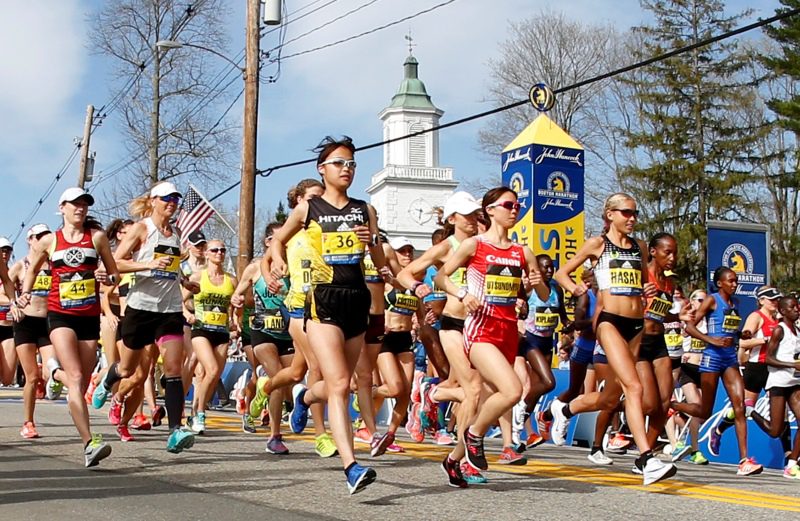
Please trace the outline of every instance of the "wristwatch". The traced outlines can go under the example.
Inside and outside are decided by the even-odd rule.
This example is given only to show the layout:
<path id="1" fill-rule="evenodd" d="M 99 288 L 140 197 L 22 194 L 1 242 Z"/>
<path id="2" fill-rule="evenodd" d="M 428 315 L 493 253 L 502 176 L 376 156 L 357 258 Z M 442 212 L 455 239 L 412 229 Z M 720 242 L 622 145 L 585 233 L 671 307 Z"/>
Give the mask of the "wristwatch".
<path id="1" fill-rule="evenodd" d="M 461 288 L 456 295 L 456 296 L 459 301 L 459 302 L 463 302 L 463 300 L 468 294 L 468 290 L 465 288 Z"/>

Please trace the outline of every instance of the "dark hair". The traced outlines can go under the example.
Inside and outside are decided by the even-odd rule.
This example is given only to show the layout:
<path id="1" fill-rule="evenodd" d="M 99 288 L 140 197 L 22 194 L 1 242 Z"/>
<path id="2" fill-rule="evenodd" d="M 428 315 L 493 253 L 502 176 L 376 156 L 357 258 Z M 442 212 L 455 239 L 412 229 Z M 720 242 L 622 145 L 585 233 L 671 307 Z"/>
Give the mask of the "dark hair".
<path id="1" fill-rule="evenodd" d="M 284 223 L 279 222 L 277 221 L 273 221 L 266 225 L 265 229 L 264 238 L 265 239 L 269 236 L 273 234 L 274 234 L 275 229 L 282 227 Z"/>
<path id="2" fill-rule="evenodd" d="M 454 235 L 455 231 L 455 225 L 450 223 L 449 221 L 445 221 L 442 226 L 443 226 L 441 229 L 444 235 L 444 239 L 452 235 Z"/>
<path id="3" fill-rule="evenodd" d="M 290 188 L 287 194 L 288 205 L 290 209 L 294 209 L 297 205 L 297 197 L 304 197 L 306 193 L 310 188 L 319 187 L 324 189 L 324 185 L 318 180 L 309 178 L 301 181 L 294 187 Z"/>
<path id="4" fill-rule="evenodd" d="M 782 310 L 787 308 L 790 302 L 794 300 L 795 301 L 798 299 L 793 295 L 791 294 L 780 298 L 778 302 L 778 308 Z"/>
<path id="5" fill-rule="evenodd" d="M 325 161 L 330 154 L 336 149 L 340 147 L 344 147 L 354 154 L 356 149 L 354 144 L 349 136 L 343 135 L 339 140 L 331 136 L 326 136 L 312 151 L 318 154 L 317 165 Z"/>
<path id="6" fill-rule="evenodd" d="M 114 219 L 106 228 L 106 234 L 111 242 L 116 241 L 116 235 L 126 226 L 134 224 L 134 221 L 130 219 Z"/>
<path id="7" fill-rule="evenodd" d="M 104 227 L 103 227 L 102 223 L 92 216 L 87 215 L 85 219 L 83 224 L 84 230 L 99 230 L 104 231 Z"/>
<path id="8" fill-rule="evenodd" d="M 446 238 L 445 232 L 444 228 L 438 228 L 440 229 L 436 229 L 431 235 L 431 239 L 433 245 L 437 244 Z"/>
<path id="9" fill-rule="evenodd" d="M 648 247 L 650 249 L 656 248 L 659 242 L 669 239 L 677 243 L 677 241 L 674 236 L 666 232 L 659 232 L 652 237 L 649 242 Z"/>
<path id="10" fill-rule="evenodd" d="M 485 193 L 482 199 L 482 211 L 487 223 L 490 222 L 490 218 L 486 210 L 488 206 L 497 201 L 501 197 L 507 193 L 512 193 L 516 199 L 518 194 L 508 187 L 502 186 L 491 189 Z"/>
<path id="11" fill-rule="evenodd" d="M 714 271 L 712 280 L 717 288 L 719 288 L 719 282 L 724 275 L 729 272 L 732 273 L 736 273 L 732 269 L 724 266 L 720 266 Z"/>
<path id="12" fill-rule="evenodd" d="M 537 255 L 536 256 L 537 263 L 541 262 L 541 261 L 546 259 L 547 260 L 553 261 L 551 257 L 547 254 L 542 253 Z"/>

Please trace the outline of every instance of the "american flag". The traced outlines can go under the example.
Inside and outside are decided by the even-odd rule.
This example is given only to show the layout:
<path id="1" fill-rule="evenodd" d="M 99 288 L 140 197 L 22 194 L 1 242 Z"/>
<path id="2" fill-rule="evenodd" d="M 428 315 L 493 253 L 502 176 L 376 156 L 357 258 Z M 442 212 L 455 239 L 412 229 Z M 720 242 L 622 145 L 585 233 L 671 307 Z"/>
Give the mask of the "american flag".
<path id="1" fill-rule="evenodd" d="M 175 226 L 180 230 L 181 242 L 185 244 L 190 234 L 195 231 L 200 229 L 216 211 L 211 205 L 191 184 L 184 197 Z"/>

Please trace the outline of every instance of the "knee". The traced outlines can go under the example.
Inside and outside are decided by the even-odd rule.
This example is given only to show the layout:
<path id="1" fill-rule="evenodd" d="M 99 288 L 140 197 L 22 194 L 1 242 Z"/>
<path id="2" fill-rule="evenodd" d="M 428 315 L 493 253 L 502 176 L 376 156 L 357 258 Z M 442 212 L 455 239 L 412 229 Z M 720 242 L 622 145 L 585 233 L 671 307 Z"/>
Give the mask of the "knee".
<path id="1" fill-rule="evenodd" d="M 545 394 L 550 392 L 554 390 L 556 385 L 554 379 L 550 376 L 549 375 L 544 378 L 542 383 L 543 387 L 543 393 Z"/>
<path id="2" fill-rule="evenodd" d="M 404 385 L 398 381 L 393 382 L 386 382 L 387 392 L 387 397 L 396 398 L 402 395 L 404 391 Z"/>
<path id="3" fill-rule="evenodd" d="M 624 393 L 625 391 L 626 400 L 635 400 L 642 404 L 643 396 L 643 388 L 640 382 L 636 381 L 630 383 L 625 386 Z"/>
<path id="4" fill-rule="evenodd" d="M 343 378 L 336 378 L 326 383 L 328 390 L 329 395 L 340 397 L 349 397 L 350 392 L 349 379 Z"/>
<path id="5" fill-rule="evenodd" d="M 512 381 L 502 388 L 498 390 L 499 393 L 503 398 L 505 402 L 511 404 L 512 406 L 518 402 L 522 393 L 522 388 L 521 384 L 517 381 Z"/>

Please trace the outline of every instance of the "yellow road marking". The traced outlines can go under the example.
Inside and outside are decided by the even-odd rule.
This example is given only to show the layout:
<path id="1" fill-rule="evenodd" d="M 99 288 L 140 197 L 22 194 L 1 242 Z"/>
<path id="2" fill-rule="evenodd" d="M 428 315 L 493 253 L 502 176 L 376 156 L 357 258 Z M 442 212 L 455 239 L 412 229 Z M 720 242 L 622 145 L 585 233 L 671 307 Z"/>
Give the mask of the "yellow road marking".
<path id="1" fill-rule="evenodd" d="M 632 474 L 613 472 L 591 468 L 558 464 L 534 460 L 529 458 L 526 466 L 512 466 L 493 463 L 489 467 L 491 471 L 515 474 L 549 477 L 603 486 L 609 486 L 660 494 L 672 495 L 688 498 L 791 512 L 800 512 L 800 499 L 795 497 L 756 492 L 734 488 L 699 484 L 685 481 L 669 480 L 646 486 L 642 485 L 641 477 Z M 417 443 L 403 440 L 404 456 L 440 462 L 451 448 Z M 231 432 L 240 432 L 240 419 L 219 416 L 208 416 L 207 426 Z M 292 435 L 293 439 L 314 443 L 314 437 L 310 435 Z M 360 444 L 355 444 L 357 451 Z"/>

